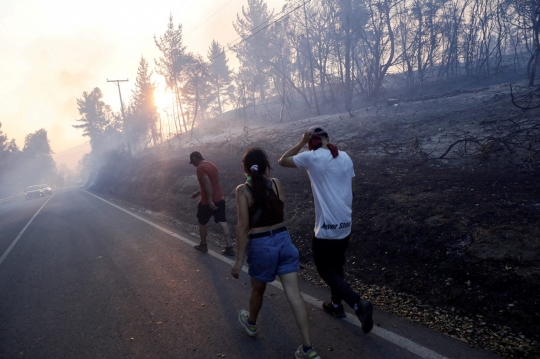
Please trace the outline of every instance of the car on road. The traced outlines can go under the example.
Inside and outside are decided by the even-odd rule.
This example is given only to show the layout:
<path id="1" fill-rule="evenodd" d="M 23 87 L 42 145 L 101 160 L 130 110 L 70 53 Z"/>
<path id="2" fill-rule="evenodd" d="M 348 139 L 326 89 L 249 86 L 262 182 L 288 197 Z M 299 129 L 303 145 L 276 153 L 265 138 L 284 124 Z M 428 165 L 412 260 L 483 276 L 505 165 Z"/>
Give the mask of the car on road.
<path id="1" fill-rule="evenodd" d="M 83 180 L 79 179 L 75 181 L 75 185 L 79 185 L 78 186 L 82 185 L 82 181 Z"/>
<path id="2" fill-rule="evenodd" d="M 40 185 L 44 192 L 44 194 L 51 194 L 52 196 L 52 188 L 46 184 L 42 184 Z"/>
<path id="3" fill-rule="evenodd" d="M 41 185 L 34 185 L 27 187 L 27 188 L 24 193 L 25 195 L 25 199 L 27 200 L 31 198 L 40 197 L 44 197 L 45 194 L 43 189 Z"/>

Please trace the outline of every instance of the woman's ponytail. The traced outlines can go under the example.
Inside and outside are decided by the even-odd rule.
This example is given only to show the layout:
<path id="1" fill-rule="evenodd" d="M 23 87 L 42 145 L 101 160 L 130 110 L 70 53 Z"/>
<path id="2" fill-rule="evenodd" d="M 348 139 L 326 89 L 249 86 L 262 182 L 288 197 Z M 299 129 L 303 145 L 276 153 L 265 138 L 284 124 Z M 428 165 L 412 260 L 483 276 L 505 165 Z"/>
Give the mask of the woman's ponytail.
<path id="1" fill-rule="evenodd" d="M 242 159 L 243 166 L 246 173 L 250 176 L 253 189 L 254 204 L 257 206 L 261 206 L 266 208 L 270 208 L 270 201 L 268 197 L 268 181 L 265 175 L 266 171 L 271 168 L 267 157 L 263 150 L 257 147 L 252 147 L 246 151 Z"/>

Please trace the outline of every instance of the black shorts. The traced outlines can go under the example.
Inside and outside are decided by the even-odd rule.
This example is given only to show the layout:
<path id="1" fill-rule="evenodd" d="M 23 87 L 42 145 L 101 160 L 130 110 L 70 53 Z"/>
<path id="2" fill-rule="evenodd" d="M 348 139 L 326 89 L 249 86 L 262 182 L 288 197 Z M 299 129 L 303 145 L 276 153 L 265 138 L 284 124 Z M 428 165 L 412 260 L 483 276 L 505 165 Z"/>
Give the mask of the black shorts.
<path id="1" fill-rule="evenodd" d="M 225 205 L 225 200 L 223 200 L 214 203 L 218 210 L 213 211 L 208 204 L 204 205 L 199 202 L 198 207 L 197 213 L 198 223 L 202 225 L 206 225 L 209 221 L 212 216 L 214 217 L 214 222 L 217 223 L 222 222 L 226 222 Z"/>

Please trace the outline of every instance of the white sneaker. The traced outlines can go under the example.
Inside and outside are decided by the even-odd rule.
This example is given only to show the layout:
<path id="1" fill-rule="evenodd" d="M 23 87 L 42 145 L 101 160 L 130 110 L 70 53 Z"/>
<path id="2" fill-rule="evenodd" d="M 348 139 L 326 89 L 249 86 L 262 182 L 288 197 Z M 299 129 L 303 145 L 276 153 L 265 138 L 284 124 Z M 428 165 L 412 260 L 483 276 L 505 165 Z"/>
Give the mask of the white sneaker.
<path id="1" fill-rule="evenodd" d="M 307 353 L 304 353 L 303 349 L 303 345 L 300 345 L 296 352 L 295 353 L 295 358 L 298 359 L 321 359 L 321 358 L 315 350 L 314 348 L 310 349 Z"/>
<path id="2" fill-rule="evenodd" d="M 248 321 L 249 316 L 249 312 L 245 310 L 240 310 L 239 315 L 239 321 L 245 328 L 248 335 L 253 337 L 253 336 L 257 335 L 258 331 L 258 329 L 257 325 L 250 324 Z"/>

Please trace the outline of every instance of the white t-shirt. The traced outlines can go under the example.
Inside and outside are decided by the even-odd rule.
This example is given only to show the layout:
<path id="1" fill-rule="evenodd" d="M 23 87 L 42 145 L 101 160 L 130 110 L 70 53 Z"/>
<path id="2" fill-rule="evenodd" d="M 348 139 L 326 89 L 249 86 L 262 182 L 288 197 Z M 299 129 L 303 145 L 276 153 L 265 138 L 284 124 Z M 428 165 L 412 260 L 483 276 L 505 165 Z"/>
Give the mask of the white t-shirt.
<path id="1" fill-rule="evenodd" d="M 316 221 L 315 222 L 315 237 L 323 239 L 342 239 L 346 237 L 351 233 L 352 217 L 352 198 L 353 200 L 351 181 L 355 175 L 352 161 L 347 153 L 340 151 L 336 158 L 332 157 L 330 150 L 319 148 L 318 150 L 302 152 L 293 157 L 294 162 L 298 168 L 305 168 L 309 176 L 311 183 L 315 206 Z"/>

